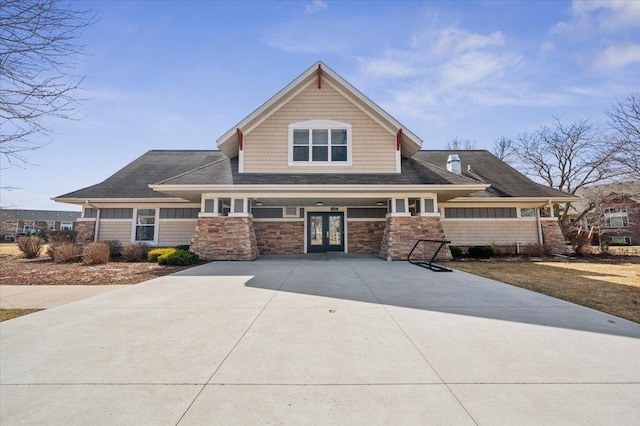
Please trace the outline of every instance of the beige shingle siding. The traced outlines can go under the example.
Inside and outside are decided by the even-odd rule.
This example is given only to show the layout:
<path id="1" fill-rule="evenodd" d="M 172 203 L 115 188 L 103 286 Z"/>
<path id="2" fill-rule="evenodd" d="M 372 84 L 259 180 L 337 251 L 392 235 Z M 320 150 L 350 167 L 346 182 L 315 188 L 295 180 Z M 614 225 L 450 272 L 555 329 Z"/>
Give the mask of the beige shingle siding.
<path id="1" fill-rule="evenodd" d="M 441 222 L 448 240 L 451 240 L 453 245 L 469 246 L 476 245 L 488 245 L 492 244 L 505 245 L 515 245 L 517 241 L 527 244 L 534 244 L 538 242 L 538 230 L 535 220 L 517 219 L 494 220 L 484 219 L 472 219 L 468 220 L 460 219 L 453 219 L 449 220 L 443 219 Z"/>
<path id="2" fill-rule="evenodd" d="M 98 240 L 100 241 L 117 240 L 124 244 L 127 244 L 131 242 L 132 232 L 132 220 L 101 220 L 99 224 L 99 231 Z"/>
<path id="3" fill-rule="evenodd" d="M 158 245 L 163 246 L 188 245 L 195 231 L 197 223 L 197 219 L 189 220 L 160 220 L 158 226 Z"/>
<path id="4" fill-rule="evenodd" d="M 304 90 L 261 124 L 244 136 L 244 172 L 269 173 L 395 173 L 395 135 L 386 130 L 326 83 L 319 90 L 316 84 L 312 84 Z M 296 122 L 316 119 L 341 121 L 352 125 L 352 166 L 345 167 L 335 166 L 324 167 L 320 166 L 288 166 L 288 125 Z"/>

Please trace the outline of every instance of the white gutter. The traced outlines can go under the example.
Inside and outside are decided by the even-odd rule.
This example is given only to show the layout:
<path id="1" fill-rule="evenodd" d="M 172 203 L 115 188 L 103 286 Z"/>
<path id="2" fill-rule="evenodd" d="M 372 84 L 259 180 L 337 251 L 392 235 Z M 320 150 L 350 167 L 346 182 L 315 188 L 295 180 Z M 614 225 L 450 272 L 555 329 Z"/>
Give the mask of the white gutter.
<path id="1" fill-rule="evenodd" d="M 266 184 L 258 185 L 245 185 L 237 184 L 215 185 L 202 184 L 200 185 L 157 185 L 153 184 L 148 187 L 156 191 L 189 191 L 212 192 L 283 192 L 294 193 L 325 192 L 346 193 L 355 192 L 359 193 L 417 191 L 427 191 L 431 192 L 442 191 L 479 191 L 488 188 L 490 184 L 438 185 L 326 185 L 319 184 L 309 185 L 293 184 L 295 185 L 270 185 Z"/>

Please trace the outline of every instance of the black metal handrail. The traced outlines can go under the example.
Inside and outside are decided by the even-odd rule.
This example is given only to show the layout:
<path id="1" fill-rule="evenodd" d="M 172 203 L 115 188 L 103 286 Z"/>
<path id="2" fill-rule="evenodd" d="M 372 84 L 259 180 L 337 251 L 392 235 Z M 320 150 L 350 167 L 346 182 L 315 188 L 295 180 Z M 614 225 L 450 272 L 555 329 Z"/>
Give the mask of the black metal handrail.
<path id="1" fill-rule="evenodd" d="M 434 262 L 441 249 L 447 244 L 452 242 L 447 240 L 423 239 L 418 239 L 412 249 L 409 253 L 407 257 L 407 261 L 415 265 L 429 269 L 435 272 L 452 272 L 452 269 L 445 267 Z M 440 243 L 440 244 L 430 260 L 411 260 L 411 256 L 417 247 L 421 242 L 427 242 Z"/>

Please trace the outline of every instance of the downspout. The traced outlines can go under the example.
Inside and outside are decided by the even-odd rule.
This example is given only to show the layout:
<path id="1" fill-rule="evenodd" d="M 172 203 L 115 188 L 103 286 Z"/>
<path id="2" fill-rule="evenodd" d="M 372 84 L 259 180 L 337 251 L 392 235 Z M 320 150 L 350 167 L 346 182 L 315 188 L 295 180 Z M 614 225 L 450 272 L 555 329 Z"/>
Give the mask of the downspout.
<path id="1" fill-rule="evenodd" d="M 100 208 L 92 204 L 91 204 L 89 200 L 86 200 L 84 203 L 92 208 L 96 209 L 96 223 L 94 231 L 94 242 L 98 241 L 99 230 L 100 218 Z"/>
<path id="2" fill-rule="evenodd" d="M 551 199 L 550 199 L 545 203 L 536 208 L 536 217 L 538 232 L 538 236 L 539 242 L 540 244 L 544 244 L 543 234 L 542 231 L 539 209 L 547 205 L 551 204 Z"/>

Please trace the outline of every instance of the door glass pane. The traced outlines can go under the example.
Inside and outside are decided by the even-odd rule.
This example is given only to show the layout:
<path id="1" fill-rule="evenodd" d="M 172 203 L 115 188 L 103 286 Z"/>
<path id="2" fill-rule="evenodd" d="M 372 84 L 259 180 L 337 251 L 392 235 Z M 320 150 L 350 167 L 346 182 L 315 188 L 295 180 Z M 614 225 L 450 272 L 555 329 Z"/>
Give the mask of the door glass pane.
<path id="1" fill-rule="evenodd" d="M 329 216 L 329 245 L 341 245 L 342 233 L 342 225 L 341 216 Z"/>
<path id="2" fill-rule="evenodd" d="M 319 146 L 321 147 L 314 146 L 312 151 L 313 155 L 313 161 L 328 161 L 328 147 L 326 146 Z"/>
<path id="3" fill-rule="evenodd" d="M 310 216 L 311 221 L 310 240 L 311 245 L 323 245 L 323 231 L 322 216 Z"/>

